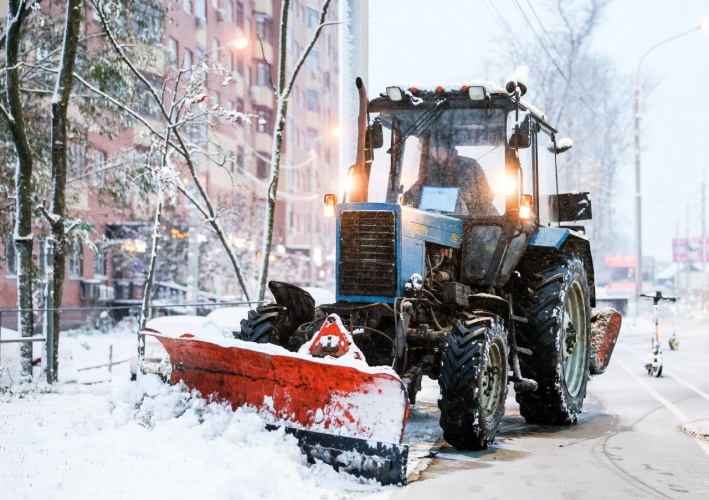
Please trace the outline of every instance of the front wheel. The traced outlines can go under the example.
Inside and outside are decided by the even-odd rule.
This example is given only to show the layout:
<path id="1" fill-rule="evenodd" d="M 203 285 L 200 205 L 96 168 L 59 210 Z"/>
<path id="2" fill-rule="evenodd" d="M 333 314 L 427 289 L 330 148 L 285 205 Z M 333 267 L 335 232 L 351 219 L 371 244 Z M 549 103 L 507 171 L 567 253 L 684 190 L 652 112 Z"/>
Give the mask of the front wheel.
<path id="1" fill-rule="evenodd" d="M 529 323 L 519 325 L 517 341 L 520 346 L 531 349 L 532 356 L 519 356 L 523 377 L 536 380 L 539 388 L 535 391 L 517 393 L 516 398 L 520 406 L 520 413 L 528 422 L 546 424 L 566 424 L 576 422 L 585 397 L 590 365 L 590 294 L 587 276 L 582 260 L 576 256 L 563 254 L 530 261 L 521 271 L 523 293 L 516 303 Z"/>
<path id="2" fill-rule="evenodd" d="M 453 330 L 447 337 L 447 344 L 443 353 L 439 383 L 441 390 L 439 405 L 441 411 L 440 424 L 444 432 L 444 438 L 457 449 L 485 450 L 492 442 L 504 416 L 508 370 L 507 364 L 508 348 L 505 328 L 497 317 L 480 317 L 465 315 L 454 322 Z"/>

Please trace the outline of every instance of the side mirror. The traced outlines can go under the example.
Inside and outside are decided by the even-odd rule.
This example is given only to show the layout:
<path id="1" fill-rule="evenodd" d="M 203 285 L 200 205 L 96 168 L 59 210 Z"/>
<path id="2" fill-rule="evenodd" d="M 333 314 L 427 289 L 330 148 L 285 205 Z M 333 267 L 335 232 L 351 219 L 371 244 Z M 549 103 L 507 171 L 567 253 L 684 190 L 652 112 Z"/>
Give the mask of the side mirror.
<path id="1" fill-rule="evenodd" d="M 383 130 L 381 121 L 378 116 L 371 125 L 367 129 L 366 142 L 365 147 L 368 149 L 378 149 L 382 147 L 384 142 L 383 137 Z"/>
<path id="2" fill-rule="evenodd" d="M 507 132 L 506 137 L 508 146 L 518 149 L 522 149 L 529 148 L 531 144 L 531 115 L 525 111 L 519 111 L 519 120 L 515 120 L 517 112 L 513 111 L 507 114 Z"/>

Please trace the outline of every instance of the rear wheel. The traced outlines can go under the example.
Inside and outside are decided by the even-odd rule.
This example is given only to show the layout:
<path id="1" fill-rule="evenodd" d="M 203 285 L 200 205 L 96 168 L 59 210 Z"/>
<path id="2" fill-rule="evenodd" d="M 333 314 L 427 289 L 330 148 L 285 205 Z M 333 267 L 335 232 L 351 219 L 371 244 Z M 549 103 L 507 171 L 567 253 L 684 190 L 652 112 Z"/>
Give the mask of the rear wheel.
<path id="1" fill-rule="evenodd" d="M 251 342 L 262 343 L 268 343 L 274 341 L 274 328 L 282 322 L 285 315 L 285 308 L 276 304 L 266 304 L 257 307 L 257 309 L 249 311 L 246 319 L 241 320 L 241 330 L 237 336 L 238 339 Z"/>
<path id="2" fill-rule="evenodd" d="M 590 365 L 590 292 L 586 274 L 582 261 L 574 256 L 561 255 L 543 259 L 544 267 L 540 270 L 521 269 L 522 291 L 516 303 L 529 322 L 517 326 L 518 345 L 532 350 L 532 356 L 520 355 L 520 363 L 523 377 L 534 379 L 538 384 L 537 391 L 516 393 L 521 415 L 529 422 L 548 424 L 563 424 L 576 422 L 585 397 Z"/>
<path id="3" fill-rule="evenodd" d="M 450 444 L 459 449 L 485 449 L 493 442 L 505 411 L 504 405 L 507 393 L 507 362 L 508 348 L 505 329 L 497 317 L 485 317 L 465 316 L 455 321 L 453 329 L 447 338 L 447 344 L 442 357 L 441 372 L 439 379 L 441 394 L 439 405 L 441 412 L 440 424 L 444 432 L 444 437 Z"/>

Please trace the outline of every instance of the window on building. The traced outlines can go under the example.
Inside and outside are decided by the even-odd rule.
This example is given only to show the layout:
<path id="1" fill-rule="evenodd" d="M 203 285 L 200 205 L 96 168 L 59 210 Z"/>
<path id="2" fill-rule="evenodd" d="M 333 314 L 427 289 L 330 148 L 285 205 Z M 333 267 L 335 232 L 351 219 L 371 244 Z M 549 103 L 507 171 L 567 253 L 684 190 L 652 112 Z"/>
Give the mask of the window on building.
<path id="1" fill-rule="evenodd" d="M 12 275 L 12 276 L 16 275 L 17 270 L 16 251 L 15 253 L 14 241 L 9 237 L 3 242 L 4 246 L 4 251 L 6 275 L 8 276 Z"/>
<path id="2" fill-rule="evenodd" d="M 157 2 L 137 2 L 132 6 L 133 12 L 130 18 L 132 26 L 133 34 L 139 36 L 146 42 L 152 44 L 159 44 L 162 40 L 163 16 L 162 6 Z"/>
<path id="3" fill-rule="evenodd" d="M 306 95 L 306 106 L 309 111 L 319 111 L 318 94 L 316 90 L 308 89 Z"/>
<path id="4" fill-rule="evenodd" d="M 223 4 L 224 14 L 224 19 L 229 22 L 232 23 L 234 22 L 234 13 L 233 2 L 229 0 L 225 0 Z"/>
<path id="5" fill-rule="evenodd" d="M 67 154 L 68 152 L 67 173 L 69 178 L 79 178 L 85 175 L 87 167 L 87 151 L 85 142 L 76 136 L 75 139 L 68 143 Z"/>
<path id="6" fill-rule="evenodd" d="M 319 56 L 318 51 L 314 49 L 310 51 L 306 60 L 306 65 L 309 69 L 315 73 L 319 72 Z"/>
<path id="7" fill-rule="evenodd" d="M 329 90 L 330 88 L 330 73 L 328 72 L 324 72 L 323 75 L 323 86 L 327 89 Z"/>
<path id="8" fill-rule="evenodd" d="M 318 10 L 312 7 L 308 6 L 307 9 L 307 18 L 306 22 L 308 28 L 316 28 L 319 24 L 319 18 L 320 16 Z"/>
<path id="9" fill-rule="evenodd" d="M 238 52 L 234 52 L 234 57 L 236 64 L 235 63 L 236 70 L 240 75 L 244 75 L 244 59 L 238 56 Z"/>
<path id="10" fill-rule="evenodd" d="M 92 177 L 94 185 L 98 187 L 104 184 L 107 161 L 107 154 L 103 151 L 93 148 L 89 151 L 89 161 L 88 170 L 93 173 Z"/>
<path id="11" fill-rule="evenodd" d="M 268 132 L 272 124 L 272 114 L 270 110 L 265 108 L 260 108 L 257 112 L 258 117 L 257 130 L 258 132 L 263 133 Z"/>
<path id="12" fill-rule="evenodd" d="M 242 1 L 238 1 L 236 5 L 236 23 L 238 27 L 243 28 L 244 28 L 244 9 Z"/>
<path id="13" fill-rule="evenodd" d="M 307 130 L 306 137 L 305 149 L 310 150 L 314 148 L 314 146 L 318 146 L 316 145 L 315 140 L 318 134 L 317 130 L 312 128 L 308 128 Z"/>
<path id="14" fill-rule="evenodd" d="M 256 27 L 257 31 L 262 39 L 270 44 L 272 37 L 272 21 L 271 17 L 265 14 L 261 13 L 254 13 L 254 17 L 256 21 Z"/>
<path id="15" fill-rule="evenodd" d="M 219 59 L 220 43 L 218 39 L 217 38 L 213 38 L 212 43 L 212 47 L 211 49 L 212 55 L 211 57 L 216 60 L 218 60 Z"/>
<path id="16" fill-rule="evenodd" d="M 245 151 L 243 147 L 244 146 L 237 146 L 236 156 L 235 161 L 232 168 L 234 169 L 239 168 L 243 166 L 245 162 Z M 234 171 L 233 169 L 232 172 Z"/>
<path id="17" fill-rule="evenodd" d="M 182 1 L 183 9 L 184 11 L 191 15 L 193 11 L 193 4 L 192 0 L 184 0 Z"/>
<path id="18" fill-rule="evenodd" d="M 67 263 L 68 273 L 70 277 L 80 277 L 82 274 L 82 245 L 78 243 L 72 243 L 70 251 L 68 256 Z"/>
<path id="19" fill-rule="evenodd" d="M 194 13 L 196 18 L 202 19 L 206 19 L 206 0 L 195 0 L 195 9 Z"/>
<path id="20" fill-rule="evenodd" d="M 267 179 L 269 176 L 269 162 L 264 159 L 268 156 L 268 153 L 260 152 L 257 156 L 257 177 L 260 179 Z"/>
<path id="21" fill-rule="evenodd" d="M 268 86 L 269 82 L 268 65 L 264 62 L 257 62 L 257 79 L 256 86 Z"/>
<path id="22" fill-rule="evenodd" d="M 188 49 L 185 49 L 184 53 L 183 54 L 183 62 L 182 66 L 183 70 L 188 71 L 190 71 L 193 65 L 193 56 L 192 52 Z"/>
<path id="23" fill-rule="evenodd" d="M 107 272 L 105 250 L 103 245 L 98 244 L 100 245 L 96 245 L 96 250 L 94 254 L 94 276 L 106 276 Z"/>
<path id="24" fill-rule="evenodd" d="M 168 62 L 173 65 L 177 62 L 178 46 L 178 41 L 173 38 L 169 38 L 167 42 L 166 53 Z"/>

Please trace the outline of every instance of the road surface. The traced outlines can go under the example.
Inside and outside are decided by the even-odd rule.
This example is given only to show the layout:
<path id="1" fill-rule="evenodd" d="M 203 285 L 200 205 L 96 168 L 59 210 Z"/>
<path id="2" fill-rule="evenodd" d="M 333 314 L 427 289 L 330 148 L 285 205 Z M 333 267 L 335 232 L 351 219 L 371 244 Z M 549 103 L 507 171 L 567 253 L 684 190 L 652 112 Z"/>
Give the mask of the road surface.
<path id="1" fill-rule="evenodd" d="M 670 352 L 666 340 L 672 328 L 670 320 L 660 326 L 667 329 L 663 342 L 664 372 L 661 378 L 649 377 L 643 366 L 650 344 L 650 320 L 635 321 L 626 318 L 610 365 L 606 373 L 591 380 L 578 424 L 566 427 L 557 427 L 525 424 L 512 393 L 507 401 L 507 411 L 496 442 L 488 450 L 480 452 L 459 452 L 447 445 L 431 423 L 438 418 L 433 385 L 428 385 L 423 402 L 412 414 L 412 449 L 412 456 L 427 457 L 410 464 L 409 485 L 392 494 L 392 499 L 474 498 L 709 498 L 709 319 L 680 319 L 677 328 L 680 348 Z"/>

